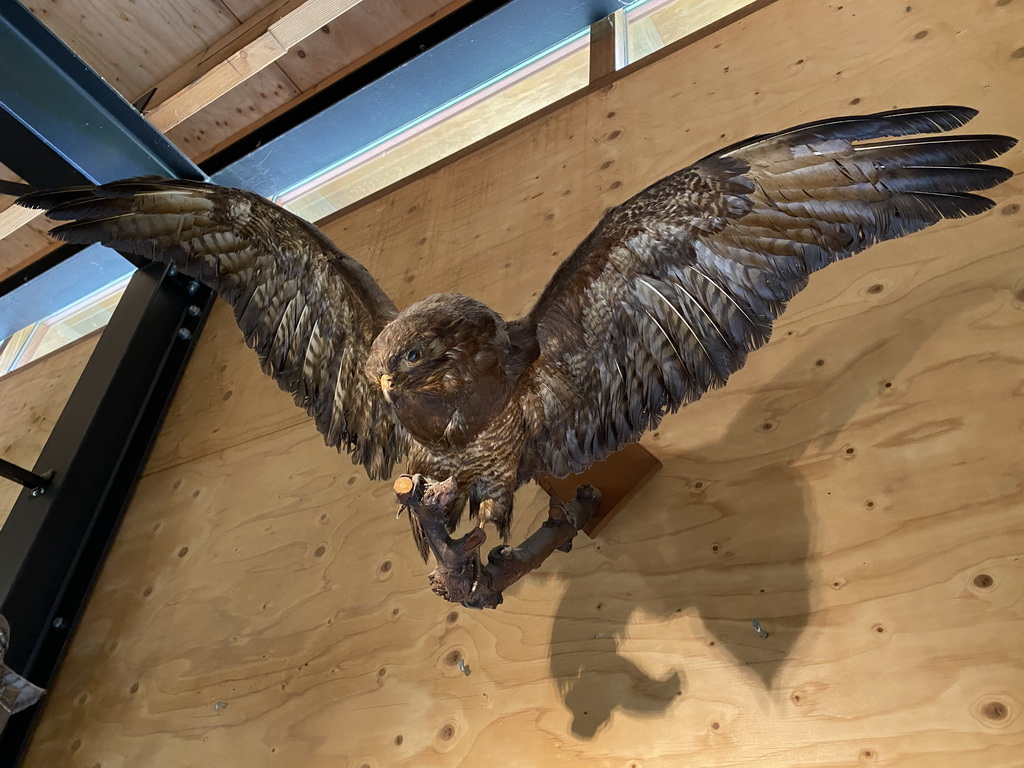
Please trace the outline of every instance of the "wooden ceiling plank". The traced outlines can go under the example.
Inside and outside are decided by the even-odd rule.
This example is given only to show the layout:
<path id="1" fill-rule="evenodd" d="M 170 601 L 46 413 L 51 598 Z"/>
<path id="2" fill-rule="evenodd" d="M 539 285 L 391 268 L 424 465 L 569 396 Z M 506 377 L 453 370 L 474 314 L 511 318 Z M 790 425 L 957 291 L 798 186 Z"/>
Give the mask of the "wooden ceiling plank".
<path id="1" fill-rule="evenodd" d="M 16 205 L 12 205 L 0 212 L 0 241 L 10 235 L 42 214 L 42 211 L 26 208 Z"/>
<path id="2" fill-rule="evenodd" d="M 400 33 L 389 38 L 360 55 L 355 59 L 340 65 L 337 70 L 314 83 L 303 87 L 299 80 L 307 80 L 291 66 L 285 66 L 286 62 L 295 63 L 296 59 L 290 54 L 288 58 L 278 63 L 284 75 L 300 86 L 300 92 L 294 97 L 248 124 L 244 131 L 240 131 L 210 146 L 200 153 L 190 155 L 195 162 L 202 162 L 222 150 L 241 137 L 257 129 L 370 62 L 466 4 L 470 0 L 453 0 L 407 28 Z"/>
<path id="3" fill-rule="evenodd" d="M 289 14 L 269 27 L 268 31 L 284 48 L 289 49 L 303 40 L 317 30 L 336 19 L 359 4 L 362 0 L 311 0 Z"/>
<path id="4" fill-rule="evenodd" d="M 150 108 L 154 108 L 167 99 L 176 94 L 236 53 L 266 33 L 271 25 L 304 4 L 307 0 L 279 0 L 271 3 L 249 18 L 228 34 L 218 40 L 201 53 L 155 84 L 155 93 L 150 102 Z"/>
<path id="5" fill-rule="evenodd" d="M 292 47 L 326 24 L 336 19 L 358 4 L 362 0 L 306 0 L 308 1 L 268 27 L 267 31 L 184 88 L 144 114 L 160 131 L 165 132 L 194 114 L 278 59 Z"/>

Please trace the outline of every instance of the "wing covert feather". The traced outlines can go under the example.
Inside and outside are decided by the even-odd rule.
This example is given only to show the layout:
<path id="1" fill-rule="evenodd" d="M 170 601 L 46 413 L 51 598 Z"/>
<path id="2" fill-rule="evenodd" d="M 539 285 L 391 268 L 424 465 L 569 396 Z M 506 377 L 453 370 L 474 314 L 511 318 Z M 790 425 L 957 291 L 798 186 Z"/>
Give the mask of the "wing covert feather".
<path id="1" fill-rule="evenodd" d="M 739 142 L 657 182 L 611 210 L 559 268 L 522 325 L 535 333 L 540 354 L 525 374 L 532 447 L 544 470 L 558 476 L 580 471 L 656 426 L 664 415 L 722 385 L 745 362 L 747 354 L 767 342 L 774 321 L 814 271 L 877 243 L 918 231 L 942 219 L 974 215 L 992 207 L 992 200 L 971 193 L 994 186 L 1012 175 L 1007 169 L 980 164 L 1009 150 L 1016 140 L 1001 136 L 918 136 L 955 129 L 977 114 L 964 107 L 932 107 L 821 121 Z"/>
<path id="2" fill-rule="evenodd" d="M 408 449 L 408 437 L 380 392 L 364 375 L 363 369 L 372 341 L 397 310 L 363 266 L 336 248 L 317 228 L 251 192 L 197 182 L 146 177 L 103 185 L 33 193 L 20 198 L 19 204 L 46 209 L 50 218 L 69 222 L 54 228 L 53 236 L 73 243 L 102 243 L 113 248 L 168 263 L 215 289 L 231 306 L 248 345 L 258 353 L 262 367 L 314 420 L 326 443 L 346 451 L 376 479 L 386 478 Z"/>

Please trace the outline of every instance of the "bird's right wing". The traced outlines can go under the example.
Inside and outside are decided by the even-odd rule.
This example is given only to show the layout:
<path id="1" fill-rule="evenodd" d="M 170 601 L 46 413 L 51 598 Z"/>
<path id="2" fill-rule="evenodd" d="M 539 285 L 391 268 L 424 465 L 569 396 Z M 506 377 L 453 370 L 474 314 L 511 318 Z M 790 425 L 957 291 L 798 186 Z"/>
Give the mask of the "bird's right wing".
<path id="1" fill-rule="evenodd" d="M 518 323 L 535 334 L 539 355 L 525 374 L 532 447 L 546 471 L 559 476 L 580 471 L 655 426 L 663 415 L 721 385 L 745 362 L 748 352 L 767 342 L 774 322 L 813 272 L 877 243 L 923 229 L 943 219 L 979 214 L 994 202 L 973 192 L 994 186 L 1012 176 L 1008 169 L 980 164 L 1013 148 L 1016 140 L 1004 136 L 943 134 L 971 120 L 976 111 L 960 107 L 931 107 L 818 121 L 734 144 L 658 182 L 606 213 L 597 227 L 559 268 L 529 315 Z"/>
<path id="2" fill-rule="evenodd" d="M 408 438 L 377 386 L 367 379 L 363 369 L 373 339 L 396 313 L 396 308 L 363 266 L 337 249 L 317 228 L 254 193 L 198 182 L 146 177 L 101 185 L 31 193 L 19 199 L 18 204 L 46 210 L 50 218 L 68 222 L 54 229 L 53 236 L 74 243 L 97 243 L 169 264 L 215 289 L 231 306 L 247 343 L 259 354 L 262 367 L 313 418 L 326 443 L 345 450 L 376 479 L 386 478 L 408 449 Z"/>

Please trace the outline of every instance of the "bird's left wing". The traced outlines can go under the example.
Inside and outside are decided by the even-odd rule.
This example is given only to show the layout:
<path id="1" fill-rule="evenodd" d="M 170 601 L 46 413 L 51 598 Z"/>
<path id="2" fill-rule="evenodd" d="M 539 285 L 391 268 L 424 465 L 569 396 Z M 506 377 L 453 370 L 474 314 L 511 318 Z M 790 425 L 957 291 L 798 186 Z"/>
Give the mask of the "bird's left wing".
<path id="1" fill-rule="evenodd" d="M 1007 169 L 979 164 L 1007 151 L 1016 141 L 1002 136 L 919 136 L 891 141 L 891 137 L 945 132 L 965 124 L 976 112 L 963 107 L 934 107 L 820 121 L 736 144 L 658 182 L 606 213 L 597 227 L 561 266 L 530 313 L 517 324 L 536 336 L 538 356 L 524 374 L 531 447 L 545 471 L 560 476 L 581 470 L 654 427 L 663 415 L 721 385 L 744 364 L 748 352 L 767 342 L 775 319 L 816 270 L 879 242 L 915 232 L 943 219 L 974 215 L 990 208 L 993 201 L 970 192 L 994 186 L 1012 175 Z"/>
<path id="2" fill-rule="evenodd" d="M 68 222 L 54 229 L 53 236 L 73 243 L 102 243 L 116 249 L 167 263 L 214 288 L 231 305 L 247 343 L 259 354 L 262 367 L 314 420 L 327 444 L 348 451 L 373 479 L 385 478 L 408 450 L 408 437 L 377 387 L 365 377 L 363 369 L 373 339 L 397 313 L 394 305 L 363 266 L 336 248 L 317 228 L 254 193 L 197 182 L 146 177 L 101 185 L 31 193 L 19 199 L 19 204 L 47 210 L 50 218 Z"/>

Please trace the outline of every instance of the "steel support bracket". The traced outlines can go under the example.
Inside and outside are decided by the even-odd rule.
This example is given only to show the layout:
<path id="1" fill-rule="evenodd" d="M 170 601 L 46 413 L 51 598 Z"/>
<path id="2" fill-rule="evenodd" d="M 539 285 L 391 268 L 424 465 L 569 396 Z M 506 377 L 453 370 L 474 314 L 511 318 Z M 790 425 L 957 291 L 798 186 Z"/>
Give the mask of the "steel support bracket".
<path id="1" fill-rule="evenodd" d="M 54 473 L 43 494 L 25 488 L 0 531 L 0 611 L 18 631 L 12 638 L 5 624 L 0 708 L 6 724 L 0 734 L 0 766 L 17 766 L 41 708 L 31 706 L 43 691 L 25 680 L 50 686 L 115 533 L 213 298 L 209 290 L 155 263 L 140 263 L 31 472 L 33 485 L 49 471 Z M 38 190 L 82 182 L 102 183 L 129 176 L 148 175 L 200 179 L 204 174 L 20 4 L 0 1 L 0 160 Z"/>

